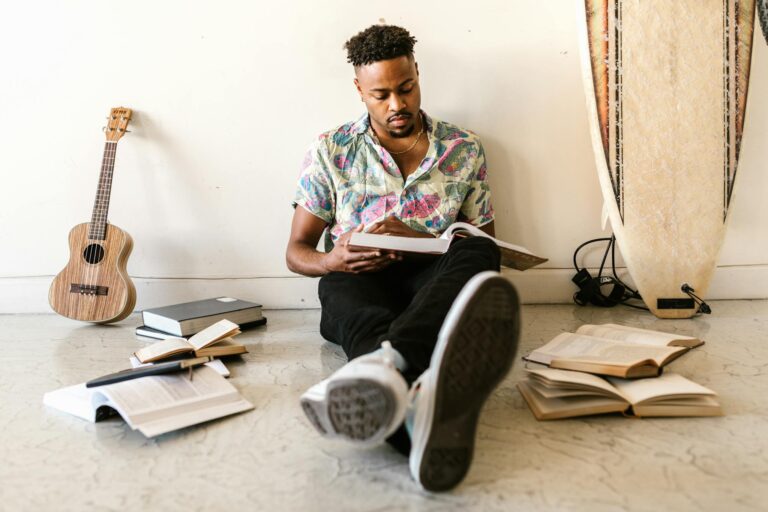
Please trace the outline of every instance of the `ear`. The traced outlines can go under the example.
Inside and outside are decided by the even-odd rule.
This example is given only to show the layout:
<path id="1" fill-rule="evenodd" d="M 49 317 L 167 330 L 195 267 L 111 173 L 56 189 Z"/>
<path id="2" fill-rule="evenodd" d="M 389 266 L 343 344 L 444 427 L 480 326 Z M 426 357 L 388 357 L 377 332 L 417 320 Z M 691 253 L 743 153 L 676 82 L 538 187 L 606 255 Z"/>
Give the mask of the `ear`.
<path id="1" fill-rule="evenodd" d="M 419 72 L 418 63 L 416 62 L 414 62 L 415 67 L 417 76 L 419 76 Z"/>
<path id="2" fill-rule="evenodd" d="M 354 83 L 360 97 L 361 101 L 364 101 L 363 96 L 363 92 L 360 86 L 359 81 L 357 77 L 354 78 Z"/>

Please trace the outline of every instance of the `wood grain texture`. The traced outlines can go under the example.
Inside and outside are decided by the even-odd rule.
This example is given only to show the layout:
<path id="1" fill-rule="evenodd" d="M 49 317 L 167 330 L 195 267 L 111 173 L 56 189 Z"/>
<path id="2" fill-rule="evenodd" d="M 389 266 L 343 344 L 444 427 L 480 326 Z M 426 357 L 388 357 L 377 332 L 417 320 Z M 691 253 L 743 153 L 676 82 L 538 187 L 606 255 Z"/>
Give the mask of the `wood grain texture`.
<path id="1" fill-rule="evenodd" d="M 581 47 L 584 82 L 592 131 L 593 147 L 603 195 L 616 238 L 631 275 L 651 312 L 662 318 L 686 318 L 694 315 L 698 309 L 658 309 L 656 299 L 688 299 L 680 286 L 687 282 L 701 296 L 706 295 L 724 237 L 735 177 L 744 122 L 754 24 L 755 0 L 585 0 Z"/>
<path id="2" fill-rule="evenodd" d="M 54 311 L 69 318 L 98 323 L 107 323 L 122 320 L 132 312 L 136 301 L 135 288 L 127 272 L 127 261 L 133 247 L 133 241 L 129 234 L 112 224 L 108 224 L 105 240 L 88 240 L 89 223 L 83 223 L 74 227 L 69 233 L 70 259 L 66 267 L 54 278 L 49 291 L 49 302 Z M 98 264 L 90 264 L 82 257 L 86 247 L 92 243 L 99 243 L 104 249 L 104 257 Z M 70 292 L 72 284 L 108 287 L 108 295 L 93 295 Z"/>

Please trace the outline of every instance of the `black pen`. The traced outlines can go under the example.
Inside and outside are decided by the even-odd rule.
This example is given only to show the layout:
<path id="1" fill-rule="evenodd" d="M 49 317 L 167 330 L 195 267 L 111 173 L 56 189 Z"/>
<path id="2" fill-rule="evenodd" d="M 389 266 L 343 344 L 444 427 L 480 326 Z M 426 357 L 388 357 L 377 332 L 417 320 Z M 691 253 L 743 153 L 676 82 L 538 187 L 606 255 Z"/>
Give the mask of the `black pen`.
<path id="1" fill-rule="evenodd" d="M 85 385 L 87 388 L 100 386 L 142 377 L 172 373 L 189 369 L 191 379 L 191 374 L 192 368 L 206 363 L 213 359 L 209 356 L 201 357 L 155 364 L 124 370 L 110 374 L 88 381 Z"/>

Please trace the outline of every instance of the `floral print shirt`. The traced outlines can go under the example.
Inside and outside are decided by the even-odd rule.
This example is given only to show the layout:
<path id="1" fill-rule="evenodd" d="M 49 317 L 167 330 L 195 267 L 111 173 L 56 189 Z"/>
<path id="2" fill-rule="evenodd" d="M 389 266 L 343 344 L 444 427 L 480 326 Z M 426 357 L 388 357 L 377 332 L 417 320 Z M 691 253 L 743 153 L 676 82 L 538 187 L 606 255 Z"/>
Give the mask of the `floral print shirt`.
<path id="1" fill-rule="evenodd" d="M 370 225 L 393 214 L 411 228 L 437 236 L 458 219 L 480 227 L 494 220 L 494 212 L 491 204 L 484 151 L 478 136 L 448 123 L 431 119 L 422 111 L 429 148 L 418 169 L 404 180 L 398 167 L 389 152 L 380 145 L 371 127 L 367 113 L 357 120 L 320 135 L 307 152 L 293 203 L 302 207 L 328 224 L 325 242 L 325 250 L 330 250 L 339 236 L 361 224 Z"/>

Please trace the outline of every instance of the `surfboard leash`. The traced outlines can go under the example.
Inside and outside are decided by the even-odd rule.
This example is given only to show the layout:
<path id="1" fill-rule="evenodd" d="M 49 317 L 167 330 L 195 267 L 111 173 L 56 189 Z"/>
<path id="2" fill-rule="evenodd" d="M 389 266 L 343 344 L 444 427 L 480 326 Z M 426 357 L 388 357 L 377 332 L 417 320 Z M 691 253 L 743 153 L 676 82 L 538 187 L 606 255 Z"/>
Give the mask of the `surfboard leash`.
<path id="1" fill-rule="evenodd" d="M 632 300 L 642 301 L 642 297 L 638 290 L 634 289 L 623 281 L 618 275 L 616 271 L 615 253 L 616 243 L 615 234 L 608 237 L 596 238 L 583 243 L 576 248 L 573 255 L 573 265 L 576 272 L 572 280 L 580 289 L 573 294 L 573 299 L 576 304 L 583 306 L 590 304 L 600 307 L 613 307 L 620 304 L 629 307 L 649 311 L 648 307 L 628 302 Z M 580 268 L 577 261 L 578 253 L 585 247 L 591 244 L 601 242 L 608 242 L 601 261 L 597 276 L 593 277 L 586 267 Z M 711 314 L 711 308 L 702 298 L 695 294 L 695 290 L 687 283 L 683 283 L 680 290 L 687 294 L 697 307 L 696 315 L 703 314 Z M 603 275 L 607 258 L 609 252 L 611 256 L 611 266 L 612 276 Z M 612 285 L 610 292 L 604 294 L 602 287 Z"/>

